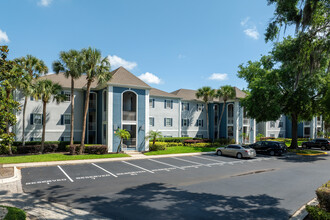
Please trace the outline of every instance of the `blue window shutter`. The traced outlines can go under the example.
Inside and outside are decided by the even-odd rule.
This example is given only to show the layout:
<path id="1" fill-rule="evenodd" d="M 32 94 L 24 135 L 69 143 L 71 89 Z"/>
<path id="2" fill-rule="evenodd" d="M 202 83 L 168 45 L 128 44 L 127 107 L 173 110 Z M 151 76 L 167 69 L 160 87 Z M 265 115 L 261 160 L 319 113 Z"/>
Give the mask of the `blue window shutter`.
<path id="1" fill-rule="evenodd" d="M 155 108 L 155 99 L 152 99 L 152 108 Z"/>
<path id="2" fill-rule="evenodd" d="M 181 125 L 183 128 L 183 120 L 182 118 Z"/>
<path id="3" fill-rule="evenodd" d="M 203 126 L 203 119 L 202 121 L 202 128 Z"/>
<path id="4" fill-rule="evenodd" d="M 164 100 L 164 107 L 166 110 L 166 100 Z"/>
<path id="5" fill-rule="evenodd" d="M 198 106 L 198 104 L 196 104 L 196 108 L 198 112 L 199 111 Z"/>
<path id="6" fill-rule="evenodd" d="M 61 91 L 62 96 L 64 93 L 64 91 Z"/>
<path id="7" fill-rule="evenodd" d="M 61 125 L 64 125 L 64 115 L 62 113 L 61 118 Z"/>
<path id="8" fill-rule="evenodd" d="M 31 112 L 30 117 L 30 124 L 33 125 L 33 114 Z"/>
<path id="9" fill-rule="evenodd" d="M 173 109 L 173 100 L 171 100 L 171 109 Z"/>
<path id="10" fill-rule="evenodd" d="M 187 109 L 189 112 L 189 102 L 187 105 Z"/>
<path id="11" fill-rule="evenodd" d="M 198 120 L 196 120 L 195 126 L 198 126 Z"/>
<path id="12" fill-rule="evenodd" d="M 41 114 L 41 115 L 42 119 L 42 124 L 41 122 L 42 126 L 44 122 L 43 119 L 44 121 L 43 114 Z"/>
<path id="13" fill-rule="evenodd" d="M 61 137 L 61 141 L 64 141 L 64 137 Z"/>
<path id="14" fill-rule="evenodd" d="M 33 137 L 30 137 L 30 141 L 33 141 Z"/>
<path id="15" fill-rule="evenodd" d="M 166 127 L 166 118 L 164 118 L 164 127 Z"/>
<path id="16" fill-rule="evenodd" d="M 30 101 L 33 101 L 33 96 L 30 96 Z"/>
<path id="17" fill-rule="evenodd" d="M 171 118 L 171 126 L 173 126 L 173 118 Z"/>

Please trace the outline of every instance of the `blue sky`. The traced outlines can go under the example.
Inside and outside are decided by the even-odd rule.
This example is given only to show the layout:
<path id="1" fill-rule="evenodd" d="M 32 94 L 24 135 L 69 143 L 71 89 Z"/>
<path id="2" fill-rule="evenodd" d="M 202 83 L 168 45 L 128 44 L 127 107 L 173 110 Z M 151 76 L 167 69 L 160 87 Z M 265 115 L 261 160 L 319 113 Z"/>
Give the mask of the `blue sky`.
<path id="1" fill-rule="evenodd" d="M 52 72 L 51 65 L 53 61 L 57 59 L 60 51 L 72 49 L 80 49 L 90 46 L 100 49 L 103 56 L 108 56 L 114 69 L 121 64 L 134 74 L 142 78 L 151 86 L 169 92 L 182 88 L 191 89 L 197 89 L 203 86 L 210 86 L 215 89 L 227 84 L 241 88 L 245 88 L 247 83 L 237 77 L 238 65 L 247 61 L 259 59 L 261 54 L 267 54 L 272 47 L 271 43 L 266 44 L 264 40 L 264 33 L 267 25 L 273 15 L 274 6 L 267 6 L 267 0 L 232 0 L 228 1 L 212 0 L 197 1 L 193 0 L 122 0 L 118 1 L 102 0 L 93 1 L 89 0 L 1 0 L 0 43 L 8 45 L 10 50 L 10 59 L 31 54 L 43 60 Z"/>

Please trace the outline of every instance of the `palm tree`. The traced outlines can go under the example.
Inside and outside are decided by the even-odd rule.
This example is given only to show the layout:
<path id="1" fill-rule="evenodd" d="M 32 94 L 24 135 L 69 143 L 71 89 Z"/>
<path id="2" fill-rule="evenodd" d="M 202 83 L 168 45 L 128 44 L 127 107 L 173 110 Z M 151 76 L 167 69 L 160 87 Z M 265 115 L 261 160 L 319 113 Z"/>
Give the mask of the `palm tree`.
<path id="1" fill-rule="evenodd" d="M 107 58 L 102 58 L 101 53 L 99 50 L 89 47 L 88 49 L 84 49 L 80 52 L 82 53 L 83 71 L 86 75 L 87 85 L 87 89 L 85 99 L 84 113 L 83 122 L 81 145 L 79 153 L 82 154 L 84 149 L 84 145 L 86 128 L 86 122 L 89 103 L 90 88 L 92 83 L 96 80 L 98 81 L 98 85 L 100 85 L 104 84 L 110 80 L 111 79 L 110 64 Z"/>
<path id="2" fill-rule="evenodd" d="M 41 100 L 43 104 L 43 115 L 42 122 L 43 128 L 42 133 L 41 152 L 39 153 L 43 153 L 44 149 L 45 136 L 46 122 L 46 110 L 47 104 L 53 97 L 52 101 L 56 101 L 57 104 L 65 100 L 65 96 L 61 94 L 62 88 L 58 83 L 54 83 L 50 80 L 46 79 L 42 80 L 38 80 L 33 86 L 33 93 L 32 91 L 33 97 L 37 100 Z"/>
<path id="3" fill-rule="evenodd" d="M 226 103 L 229 99 L 234 99 L 236 97 L 236 93 L 235 88 L 229 85 L 223 85 L 225 86 L 221 86 L 217 91 L 215 97 L 219 98 L 219 101 L 222 98 L 224 102 L 223 105 L 221 114 L 219 119 L 218 122 L 217 129 L 218 127 L 218 138 L 220 138 L 220 126 L 223 115 L 225 109 Z"/>
<path id="4" fill-rule="evenodd" d="M 151 130 L 146 137 L 146 139 L 152 139 L 153 143 L 153 147 L 154 146 L 157 138 L 163 138 L 162 134 L 160 133 L 162 132 L 157 131 L 153 131 Z"/>
<path id="5" fill-rule="evenodd" d="M 208 111 L 208 102 L 213 99 L 213 98 L 215 94 L 215 90 L 211 89 L 211 87 L 206 87 L 208 86 L 200 88 L 199 88 L 195 94 L 197 98 L 202 98 L 205 104 L 206 110 L 206 114 L 207 134 L 208 139 L 209 137 L 209 128 Z"/>
<path id="6" fill-rule="evenodd" d="M 64 76 L 67 78 L 71 78 L 71 92 L 70 96 L 71 104 L 71 116 L 70 137 L 70 145 L 73 145 L 74 127 L 74 80 L 79 78 L 82 74 L 82 65 L 81 61 L 82 61 L 80 52 L 79 51 L 73 50 L 69 50 L 68 52 L 64 52 L 64 51 L 60 52 L 60 56 L 59 60 L 53 62 L 53 71 L 57 74 L 58 74 L 63 71 Z"/>
<path id="7" fill-rule="evenodd" d="M 30 80 L 37 79 L 39 76 L 48 72 L 48 69 L 44 62 L 35 57 L 31 55 L 27 55 L 26 57 L 16 58 L 14 61 L 20 65 L 22 69 L 26 71 L 29 75 L 30 76 Z M 25 86 L 27 87 L 21 88 L 21 89 L 25 97 L 24 98 L 23 112 L 22 127 L 22 145 L 25 146 L 25 123 L 26 107 L 29 94 L 30 96 L 31 94 L 31 90 L 29 89 L 29 85 Z"/>
<path id="8" fill-rule="evenodd" d="M 117 129 L 115 136 L 119 137 L 120 138 L 120 142 L 118 148 L 117 147 L 117 152 L 118 154 L 120 150 L 123 143 L 123 139 L 130 139 L 130 133 L 125 129 Z"/>

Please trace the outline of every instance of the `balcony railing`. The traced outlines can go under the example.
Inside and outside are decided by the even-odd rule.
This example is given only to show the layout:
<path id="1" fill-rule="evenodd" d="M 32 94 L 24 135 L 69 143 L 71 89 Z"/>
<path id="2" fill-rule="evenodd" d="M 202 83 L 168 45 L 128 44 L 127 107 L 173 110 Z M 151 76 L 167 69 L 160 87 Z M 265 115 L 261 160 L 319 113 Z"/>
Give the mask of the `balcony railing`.
<path id="1" fill-rule="evenodd" d="M 228 120 L 228 124 L 233 124 L 234 120 L 232 117 L 229 117 Z"/>
<path id="2" fill-rule="evenodd" d="M 130 121 L 135 121 L 136 119 L 136 112 L 134 111 L 123 111 L 123 120 Z"/>
<path id="3" fill-rule="evenodd" d="M 243 119 L 243 125 L 249 125 L 249 119 Z"/>

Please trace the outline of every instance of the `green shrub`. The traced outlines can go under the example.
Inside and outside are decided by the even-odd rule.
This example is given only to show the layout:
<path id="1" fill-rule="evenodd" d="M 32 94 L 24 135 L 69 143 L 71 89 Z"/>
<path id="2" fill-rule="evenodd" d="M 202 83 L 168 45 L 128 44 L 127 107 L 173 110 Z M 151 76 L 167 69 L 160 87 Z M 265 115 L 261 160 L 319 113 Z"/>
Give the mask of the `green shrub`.
<path id="1" fill-rule="evenodd" d="M 328 212 L 327 212 L 321 208 L 320 208 L 316 206 L 311 206 L 307 205 L 306 208 L 307 211 L 311 216 L 314 220 L 330 220 L 330 213 Z"/>
<path id="2" fill-rule="evenodd" d="M 220 144 L 221 145 L 235 144 L 235 139 L 229 138 L 218 138 L 220 139 L 216 139 L 215 142 L 216 143 Z"/>
<path id="3" fill-rule="evenodd" d="M 5 145 L 1 144 L 0 145 L 0 155 L 3 154 L 9 154 L 9 147 Z M 17 147 L 15 146 L 11 146 L 12 152 L 14 154 L 18 153 L 17 152 Z"/>
<path id="4" fill-rule="evenodd" d="M 150 144 L 149 147 L 149 151 L 153 151 L 166 150 L 166 144 L 168 143 L 164 142 L 156 142 L 155 145 Z"/>
<path id="5" fill-rule="evenodd" d="M 165 143 L 168 144 L 165 146 L 170 147 L 179 146 L 183 146 L 183 143 L 179 142 L 180 143 L 174 142 L 169 142 Z"/>
<path id="6" fill-rule="evenodd" d="M 17 149 L 17 153 L 20 154 L 26 154 L 33 153 L 31 154 L 37 153 L 41 151 L 41 145 L 26 145 L 24 146 L 18 146 Z M 58 144 L 48 144 L 48 143 L 44 145 L 44 153 L 52 153 L 56 152 L 57 148 L 58 148 Z"/>
<path id="7" fill-rule="evenodd" d="M 194 139 L 190 137 L 166 137 L 164 138 L 159 138 L 155 140 L 158 142 L 170 142 L 183 143 L 183 141 L 189 139 Z"/>
<path id="8" fill-rule="evenodd" d="M 317 198 L 319 202 L 320 207 L 327 211 L 328 212 L 330 212 L 330 181 L 327 181 L 329 182 L 325 184 L 317 189 L 316 192 Z"/>
<path id="9" fill-rule="evenodd" d="M 108 147 L 106 145 L 92 144 L 86 144 L 84 149 L 84 153 L 87 154 L 107 154 L 108 152 Z M 68 145 L 64 148 L 72 154 L 77 154 L 80 150 L 80 144 L 74 144 L 73 146 Z"/>

